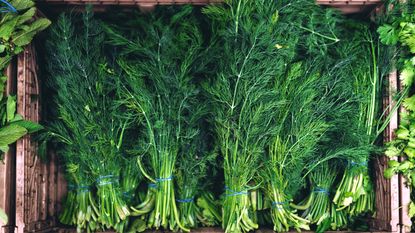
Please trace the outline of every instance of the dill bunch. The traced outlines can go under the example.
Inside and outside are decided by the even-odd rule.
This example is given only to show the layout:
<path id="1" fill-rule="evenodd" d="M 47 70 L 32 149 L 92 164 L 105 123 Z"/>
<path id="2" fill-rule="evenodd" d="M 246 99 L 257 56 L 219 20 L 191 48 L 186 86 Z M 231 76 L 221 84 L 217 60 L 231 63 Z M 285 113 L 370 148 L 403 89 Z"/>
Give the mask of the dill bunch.
<path id="1" fill-rule="evenodd" d="M 92 9 L 88 8 L 79 22 L 72 17 L 64 14 L 60 16 L 57 22 L 51 29 L 51 36 L 47 46 L 49 58 L 48 62 L 50 86 L 57 92 L 54 97 L 57 107 L 57 118 L 51 123 L 49 136 L 62 144 L 62 155 L 66 161 L 67 170 L 77 170 L 73 174 L 77 187 L 77 195 L 89 195 L 81 206 L 88 212 L 94 211 L 92 219 L 85 217 L 84 210 L 80 209 L 76 215 L 78 227 L 93 231 L 97 230 L 98 225 L 108 228 L 113 227 L 128 216 L 130 212 L 119 192 L 119 179 L 122 161 L 121 150 L 124 132 L 128 124 L 128 119 L 119 117 L 117 113 L 119 110 L 114 89 L 116 85 L 117 76 L 109 67 L 102 47 L 104 39 L 104 35 L 99 22 L 93 19 Z M 97 188 L 96 196 L 98 204 L 96 204 L 90 188 L 80 191 L 79 189 L 85 186 L 89 187 L 93 185 Z M 85 225 L 79 223 L 79 221 L 86 221 Z"/>
<path id="2" fill-rule="evenodd" d="M 137 206 L 134 215 L 150 214 L 147 225 L 156 228 L 175 229 L 176 225 L 184 231 L 189 231 L 188 226 L 182 225 L 176 202 L 176 191 L 174 181 L 177 164 L 185 161 L 178 161 L 180 154 L 188 152 L 193 153 L 197 151 L 186 147 L 199 134 L 198 126 L 193 122 L 198 122 L 203 108 L 198 98 L 199 89 L 195 84 L 196 76 L 203 67 L 198 65 L 197 61 L 202 52 L 203 38 L 198 24 L 194 16 L 194 10 L 190 5 L 179 9 L 165 8 L 150 15 L 138 16 L 128 23 L 137 27 L 136 33 L 129 30 L 124 31 L 107 25 L 107 31 L 110 36 L 109 45 L 120 47 L 118 63 L 120 68 L 125 74 L 122 86 L 119 90 L 123 103 L 135 117 L 143 119 L 139 123 L 142 133 L 137 141 L 141 150 L 138 163 L 142 173 L 152 184 L 144 205 Z M 187 156 L 195 156 L 191 154 Z"/>

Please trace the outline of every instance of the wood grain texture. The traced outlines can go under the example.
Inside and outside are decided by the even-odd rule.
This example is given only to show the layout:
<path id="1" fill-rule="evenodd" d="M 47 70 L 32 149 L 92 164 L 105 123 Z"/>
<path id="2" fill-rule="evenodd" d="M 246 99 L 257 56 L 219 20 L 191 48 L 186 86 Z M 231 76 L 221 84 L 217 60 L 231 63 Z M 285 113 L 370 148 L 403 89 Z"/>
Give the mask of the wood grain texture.
<path id="1" fill-rule="evenodd" d="M 0 162 L 0 208 L 3 209 L 9 218 L 8 223 L 4 225 L 0 223 L 0 233 L 6 233 L 13 232 L 15 226 L 14 213 L 15 209 L 14 202 L 13 198 L 15 194 L 15 183 L 13 177 L 15 177 L 15 155 L 16 151 L 15 144 L 12 144 L 7 154 L 2 155 L 4 160 Z M 6 70 L 5 75 L 8 77 L 6 85 L 6 95 L 16 95 L 16 74 L 15 70 L 16 66 L 14 59 Z"/>
<path id="2" fill-rule="evenodd" d="M 132 7 L 136 8 L 138 7 L 142 10 L 147 11 L 157 5 L 187 4 L 200 5 L 213 4 L 222 2 L 222 0 L 38 0 L 38 4 L 48 5 L 52 4 L 57 5 L 79 5 L 92 4 L 98 6 L 98 9 L 104 10 L 103 6 L 119 5 L 127 7 Z M 347 1 L 331 0 L 316 0 L 317 4 L 335 7 L 341 11 L 345 14 L 350 14 L 362 12 L 366 12 L 373 8 L 373 6 L 381 4 L 383 2 L 380 0 L 351 0 Z"/>
<path id="3" fill-rule="evenodd" d="M 55 220 L 57 213 L 58 193 L 58 172 L 55 155 L 51 155 L 44 162 L 38 155 L 38 145 L 31 135 L 27 135 L 17 142 L 16 147 L 16 193 L 15 200 L 16 206 L 15 217 L 16 219 L 17 233 L 47 231 L 57 225 Z M 36 53 L 33 45 L 31 45 L 21 54 L 17 58 L 17 103 L 18 113 L 22 115 L 25 119 L 37 122 L 41 121 L 40 95 L 41 91 L 39 81 L 37 74 Z"/>

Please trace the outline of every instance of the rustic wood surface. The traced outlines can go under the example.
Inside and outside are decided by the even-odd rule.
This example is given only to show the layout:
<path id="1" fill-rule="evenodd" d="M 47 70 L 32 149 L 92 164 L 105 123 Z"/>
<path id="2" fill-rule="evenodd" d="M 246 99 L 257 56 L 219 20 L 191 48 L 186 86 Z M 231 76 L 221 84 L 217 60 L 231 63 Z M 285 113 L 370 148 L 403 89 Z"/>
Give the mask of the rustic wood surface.
<path id="1" fill-rule="evenodd" d="M 55 217 L 57 213 L 56 206 L 58 202 L 58 178 L 58 171 L 55 156 L 47 158 L 47 162 L 41 160 L 37 153 L 38 147 L 37 143 L 33 139 L 31 135 L 27 135 L 16 143 L 16 194 L 15 198 L 16 208 L 15 217 L 16 219 L 17 233 L 41 231 L 45 229 L 50 229 L 56 225 Z M 17 99 L 18 113 L 22 115 L 25 119 L 37 122 L 41 121 L 40 96 L 40 89 L 39 80 L 37 76 L 36 53 L 33 45 L 27 48 L 24 53 L 20 54 L 17 58 Z"/>
<path id="2" fill-rule="evenodd" d="M 38 0 L 37 2 L 41 5 L 48 5 L 52 4 L 59 5 L 80 5 L 91 4 L 99 6 L 98 9 L 102 9 L 106 6 L 110 5 L 133 6 L 137 6 L 145 10 L 152 9 L 156 5 L 186 4 L 201 5 L 209 4 L 214 3 L 219 3 L 223 0 Z M 383 2 L 380 0 L 347 0 L 349 1 L 341 0 L 315 0 L 318 4 L 331 6 L 337 8 L 346 14 L 356 13 L 369 11 L 374 5 L 378 5 Z"/>
<path id="3" fill-rule="evenodd" d="M 29 135 L 17 143 L 16 166 L 6 160 L 4 164 L 0 164 L 0 188 L 13 186 L 16 181 L 16 198 L 10 193 L 0 192 L 0 209 L 3 205 L 10 212 L 16 204 L 16 232 L 20 233 L 27 232 L 50 232 L 75 233 L 74 229 L 63 229 L 59 228 L 55 219 L 61 207 L 61 203 L 66 192 L 66 185 L 63 174 L 58 171 L 62 169 L 56 162 L 56 155 L 51 152 L 48 164 L 41 162 L 37 156 L 37 146 Z M 389 180 L 383 179 L 383 169 L 388 165 L 385 157 L 375 158 L 374 167 L 376 178 L 376 198 L 377 212 L 374 220 L 370 224 L 372 232 L 408 232 L 410 223 L 404 204 L 409 200 L 409 189 L 405 188 L 405 182 L 402 177 L 396 176 Z M 29 47 L 26 52 L 18 57 L 18 111 L 28 119 L 40 121 L 40 92 L 36 68 L 35 51 L 33 47 Z M 39 0 L 39 2 L 54 4 L 69 4 L 82 5 L 86 3 L 91 3 L 104 6 L 114 4 L 124 6 L 139 5 L 151 11 L 155 1 L 158 4 L 183 4 L 187 3 L 202 4 L 218 2 L 220 0 L 161 0 L 157 1 L 145 0 L 101 0 L 92 1 L 80 0 Z M 367 5 L 378 4 L 380 1 L 328 1 L 316 0 L 321 4 L 325 4 L 341 6 L 341 3 L 349 6 L 366 7 Z M 385 133 L 385 140 L 390 140 L 393 136 L 392 132 L 397 127 L 399 120 L 397 115 L 392 118 L 391 123 Z M 398 84 L 397 73 L 392 73 L 390 77 L 391 82 L 388 93 L 394 93 Z M 222 233 L 222 229 L 214 228 L 204 228 L 191 232 L 200 233 Z M 384 101 L 385 107 L 393 100 L 391 95 L 385 95 Z M 266 233 L 274 231 L 264 229 L 256 231 L 258 233 Z M 147 233 L 155 233 L 164 231 L 147 231 Z M 4 226 L 0 232 L 6 232 Z M 9 177 L 16 177 L 15 181 Z M 402 223 L 407 227 L 401 227 Z M 348 232 L 346 231 L 334 231 L 338 232 Z"/>
<path id="4" fill-rule="evenodd" d="M 3 156 L 4 160 L 0 162 L 0 190 L 4 190 L 0 194 L 0 208 L 5 211 L 9 218 L 8 223 L 0 227 L 0 233 L 8 233 L 13 231 L 14 227 L 14 212 L 15 210 L 13 198 L 14 196 L 15 185 L 13 177 L 15 177 L 15 145 L 11 145 L 9 151 Z M 6 76 L 8 77 L 6 87 L 6 95 L 16 95 L 16 80 L 15 63 L 11 62 L 13 63 L 6 69 Z"/>
<path id="5" fill-rule="evenodd" d="M 400 202 L 400 219 L 401 233 L 406 233 L 411 232 L 411 228 L 412 224 L 411 219 L 408 214 L 409 212 L 409 205 L 411 201 L 410 192 L 410 187 L 409 187 L 405 177 L 401 174 L 399 174 L 399 178 Z M 399 74 L 397 72 L 396 77 L 397 75 L 396 79 L 398 83 L 399 90 L 402 90 L 402 83 L 401 83 L 399 78 Z M 399 113 L 403 113 L 405 110 L 401 107 L 399 111 Z M 403 161 L 404 159 L 405 158 L 399 157 L 399 161 Z M 398 122 L 400 119 L 399 117 Z"/>

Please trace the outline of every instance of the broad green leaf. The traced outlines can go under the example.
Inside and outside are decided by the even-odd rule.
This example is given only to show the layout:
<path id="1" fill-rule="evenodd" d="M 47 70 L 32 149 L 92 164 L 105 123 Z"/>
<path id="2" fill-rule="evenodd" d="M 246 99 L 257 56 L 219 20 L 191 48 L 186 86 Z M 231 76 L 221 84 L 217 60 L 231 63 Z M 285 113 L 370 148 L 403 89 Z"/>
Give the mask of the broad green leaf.
<path id="1" fill-rule="evenodd" d="M 5 145 L 7 146 L 0 146 L 0 151 L 4 153 L 7 153 L 9 149 L 9 146 Z"/>
<path id="2" fill-rule="evenodd" d="M 11 56 L 7 56 L 7 55 L 4 57 L 0 57 L 0 70 L 4 70 L 9 64 L 12 58 Z"/>
<path id="3" fill-rule="evenodd" d="M 35 15 L 36 11 L 36 8 L 31 8 L 24 13 L 25 14 L 19 15 L 17 25 L 21 25 L 28 21 L 32 20 Z"/>
<path id="4" fill-rule="evenodd" d="M 406 69 L 403 69 L 400 75 L 400 79 L 401 79 L 403 85 L 406 86 L 411 86 L 414 80 L 415 74 L 415 73 L 412 67 L 411 68 L 407 67 L 404 68 Z"/>
<path id="5" fill-rule="evenodd" d="M 404 40 L 404 44 L 408 46 L 410 50 L 411 53 L 415 53 L 415 33 L 410 37 L 408 37 L 408 38 Z"/>
<path id="6" fill-rule="evenodd" d="M 6 47 L 5 45 L 0 44 L 0 53 L 3 53 L 5 51 Z"/>
<path id="7" fill-rule="evenodd" d="M 410 161 L 406 160 L 404 161 L 399 165 L 398 170 L 403 171 L 405 171 L 412 168 L 413 166 L 413 165 Z"/>
<path id="8" fill-rule="evenodd" d="M 379 33 L 380 37 L 382 43 L 386 45 L 395 45 L 398 41 L 398 36 L 394 27 L 390 25 L 386 24 L 381 26 L 380 26 L 377 31 Z"/>
<path id="9" fill-rule="evenodd" d="M 24 128 L 20 126 L 16 125 L 11 125 L 7 126 L 0 128 L 0 146 L 5 146 L 9 145 L 13 143 L 25 135 L 28 131 Z"/>
<path id="10" fill-rule="evenodd" d="M 11 38 L 12 34 L 16 27 L 18 19 L 17 17 L 16 17 L 11 20 L 1 25 L 0 30 L 0 38 L 6 41 L 7 41 Z"/>
<path id="11" fill-rule="evenodd" d="M 23 120 L 23 117 L 19 114 L 15 114 L 15 115 L 14 119 L 9 122 L 12 123 L 14 122 Z"/>
<path id="12" fill-rule="evenodd" d="M 8 217 L 7 215 L 4 211 L 4 210 L 0 208 L 0 220 L 2 223 L 2 225 L 6 225 L 8 222 Z"/>
<path id="13" fill-rule="evenodd" d="M 385 152 L 385 155 L 388 157 L 394 157 L 399 155 L 400 154 L 400 150 L 398 149 L 394 146 L 389 146 Z M 390 162 L 394 161 L 395 160 L 391 160 Z"/>
<path id="14" fill-rule="evenodd" d="M 411 202 L 409 206 L 409 212 L 408 210 L 409 214 L 408 212 L 409 217 L 415 217 L 415 206 L 414 202 Z"/>
<path id="15" fill-rule="evenodd" d="M 410 147 L 406 147 L 404 150 L 404 153 L 410 158 L 415 158 L 415 149 Z"/>
<path id="16" fill-rule="evenodd" d="M 404 140 L 408 140 L 410 133 L 411 132 L 407 129 L 401 126 L 401 127 L 398 128 L 395 133 L 397 138 L 400 139 Z"/>
<path id="17" fill-rule="evenodd" d="M 47 28 L 51 23 L 48 19 L 41 19 L 35 21 L 35 22 L 31 24 L 29 30 L 21 31 L 12 38 L 12 42 L 17 46 L 24 46 L 30 43 L 35 35 L 39 32 Z"/>
<path id="18" fill-rule="evenodd" d="M 3 98 L 4 92 L 5 92 L 7 77 L 5 76 L 0 76 L 0 102 Z"/>
<path id="19" fill-rule="evenodd" d="M 388 162 L 388 166 L 392 168 L 397 167 L 401 164 L 397 161 L 395 160 L 391 160 L 389 161 Z"/>
<path id="20" fill-rule="evenodd" d="M 42 130 L 43 128 L 44 127 L 39 124 L 31 121 L 21 120 L 20 121 L 16 121 L 11 123 L 10 125 L 16 125 L 20 126 L 24 128 L 29 132 L 27 133 L 33 133 Z"/>
<path id="21" fill-rule="evenodd" d="M 5 23 L 15 18 L 16 16 L 15 14 L 9 13 L 11 14 L 6 14 L 2 16 L 4 17 L 0 17 L 0 25 L 4 25 Z"/>
<path id="22" fill-rule="evenodd" d="M 415 148 L 415 138 L 409 138 L 409 140 L 407 146 L 413 148 Z"/>
<path id="23" fill-rule="evenodd" d="M 16 110 L 16 98 L 13 96 L 8 96 L 7 103 L 7 120 L 5 121 L 9 122 L 13 120 L 15 116 Z"/>
<path id="24" fill-rule="evenodd" d="M 27 9 L 34 6 L 34 1 L 30 0 L 11 0 L 10 2 L 16 9 L 20 11 L 26 9 Z"/>
<path id="25" fill-rule="evenodd" d="M 407 110 L 411 111 L 415 111 L 415 95 L 412 96 L 407 98 L 403 101 L 403 105 Z"/>
<path id="26" fill-rule="evenodd" d="M 390 168 L 386 168 L 388 169 L 385 169 L 384 173 L 384 177 L 388 179 L 390 179 L 395 173 L 394 169 Z"/>

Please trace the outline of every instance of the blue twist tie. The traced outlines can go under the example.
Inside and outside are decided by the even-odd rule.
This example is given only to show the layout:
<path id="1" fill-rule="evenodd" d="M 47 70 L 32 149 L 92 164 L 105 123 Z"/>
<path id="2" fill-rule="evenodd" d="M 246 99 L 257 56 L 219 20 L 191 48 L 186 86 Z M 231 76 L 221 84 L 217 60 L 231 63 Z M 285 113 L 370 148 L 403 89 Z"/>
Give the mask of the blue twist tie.
<path id="1" fill-rule="evenodd" d="M 194 197 L 186 199 L 176 199 L 177 202 L 182 203 L 190 203 L 194 201 Z"/>
<path id="2" fill-rule="evenodd" d="M 272 202 L 272 206 L 278 209 L 282 209 L 282 206 L 288 203 L 286 202 L 274 202 L 276 201 Z"/>
<path id="3" fill-rule="evenodd" d="M 128 198 L 131 198 L 135 195 L 133 194 L 132 193 L 132 189 L 131 191 L 127 191 L 122 193 L 123 195 L 124 196 Z"/>
<path id="4" fill-rule="evenodd" d="M 72 191 L 76 189 L 76 185 L 70 184 L 68 184 L 67 187 L 68 187 L 68 191 Z"/>
<path id="5" fill-rule="evenodd" d="M 227 197 L 242 195 L 246 195 L 249 193 L 246 191 L 235 191 L 230 189 L 226 186 L 225 185 L 225 190 L 230 192 L 230 193 L 224 195 Z"/>
<path id="6" fill-rule="evenodd" d="M 316 187 L 314 190 L 314 192 L 319 193 L 323 193 L 327 195 L 329 195 L 329 191 L 326 189 L 320 187 Z"/>
<path id="7" fill-rule="evenodd" d="M 3 7 L 0 7 L 0 13 L 6 13 L 10 12 L 17 13 L 17 12 L 16 8 L 11 5 L 8 1 L 4 0 L 0 0 L 0 2 L 4 3 L 7 6 Z"/>
<path id="8" fill-rule="evenodd" d="M 360 166 L 364 167 L 368 165 L 368 162 L 366 161 L 362 162 L 358 163 L 360 162 L 351 161 L 350 164 L 352 166 Z"/>
<path id="9" fill-rule="evenodd" d="M 75 187 L 77 188 L 77 192 L 79 193 L 83 193 L 90 192 L 91 186 L 87 185 L 89 186 L 85 185 L 83 185 Z"/>
<path id="10" fill-rule="evenodd" d="M 149 183 L 148 186 L 150 188 L 157 188 L 157 184 L 155 183 Z"/>
<path id="11" fill-rule="evenodd" d="M 173 175 L 170 176 L 166 178 L 156 178 L 156 180 L 158 183 L 166 181 L 169 181 L 173 179 Z"/>

